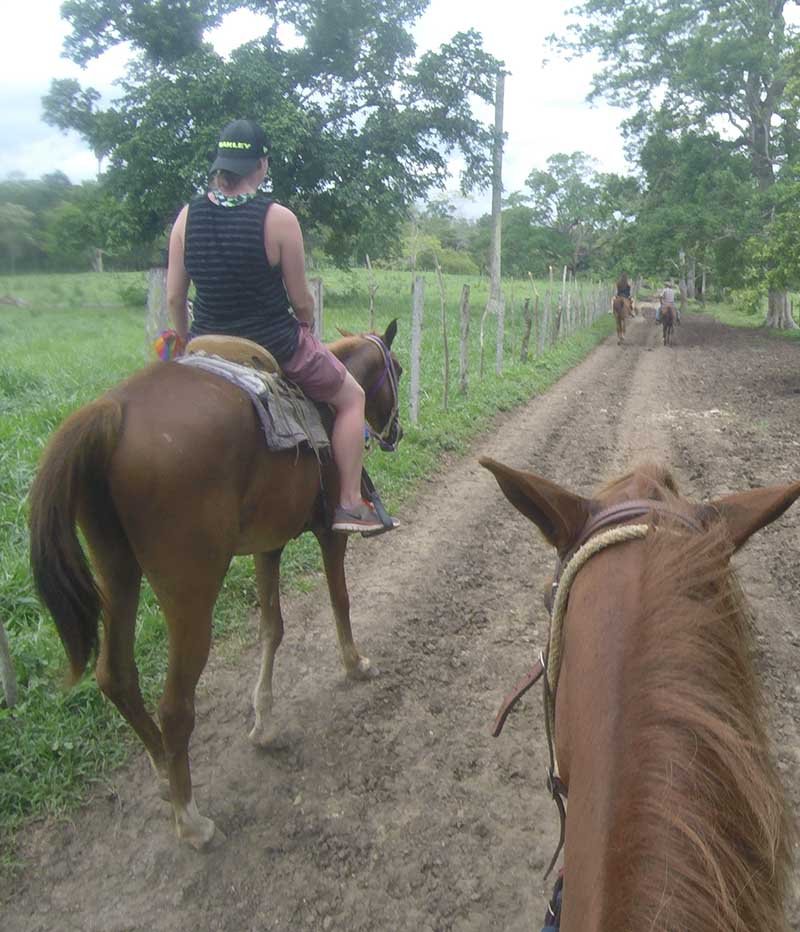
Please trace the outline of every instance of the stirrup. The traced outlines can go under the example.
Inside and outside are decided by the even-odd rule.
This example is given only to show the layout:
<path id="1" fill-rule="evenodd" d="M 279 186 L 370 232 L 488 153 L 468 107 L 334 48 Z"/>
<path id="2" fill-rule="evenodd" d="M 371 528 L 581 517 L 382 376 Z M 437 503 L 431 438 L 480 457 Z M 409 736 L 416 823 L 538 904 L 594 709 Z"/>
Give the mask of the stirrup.
<path id="1" fill-rule="evenodd" d="M 373 483 L 366 470 L 362 468 L 361 484 L 363 497 L 372 504 L 378 517 L 384 526 L 380 529 L 367 531 L 362 533 L 362 536 L 367 537 L 376 536 L 399 527 L 399 523 L 388 514 Z"/>

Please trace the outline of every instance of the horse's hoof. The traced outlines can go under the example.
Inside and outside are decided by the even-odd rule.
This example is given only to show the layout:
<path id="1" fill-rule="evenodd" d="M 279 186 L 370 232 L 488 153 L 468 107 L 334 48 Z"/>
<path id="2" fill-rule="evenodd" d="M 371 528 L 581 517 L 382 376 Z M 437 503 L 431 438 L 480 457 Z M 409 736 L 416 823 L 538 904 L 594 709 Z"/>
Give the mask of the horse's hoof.
<path id="1" fill-rule="evenodd" d="M 379 674 L 379 670 L 372 666 L 369 659 L 365 657 L 360 657 L 357 664 L 353 667 L 347 670 L 347 674 L 349 678 L 358 681 L 367 681 L 376 678 Z"/>
<path id="2" fill-rule="evenodd" d="M 278 736 L 278 730 L 277 725 L 273 723 L 267 726 L 259 725 L 254 725 L 248 736 L 253 745 L 259 748 L 266 749 L 271 748 L 276 743 Z"/>
<path id="3" fill-rule="evenodd" d="M 211 819 L 198 815 L 189 823 L 185 822 L 178 827 L 178 836 L 180 841 L 188 844 L 197 850 L 203 850 L 211 841 L 215 833 L 215 824 Z"/>

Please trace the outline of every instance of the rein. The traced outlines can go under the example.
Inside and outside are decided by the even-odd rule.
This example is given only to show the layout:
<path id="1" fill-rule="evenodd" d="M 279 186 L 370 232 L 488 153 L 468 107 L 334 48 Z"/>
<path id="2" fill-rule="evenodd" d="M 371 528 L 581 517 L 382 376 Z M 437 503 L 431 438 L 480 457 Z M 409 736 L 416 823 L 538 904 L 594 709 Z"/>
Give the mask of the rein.
<path id="1" fill-rule="evenodd" d="M 692 518 L 654 500 L 639 499 L 608 507 L 591 517 L 584 526 L 576 542 L 562 559 L 558 557 L 549 602 L 550 618 L 547 655 L 540 653 L 532 669 L 517 685 L 514 690 L 504 701 L 495 720 L 493 736 L 498 737 L 509 714 L 519 700 L 543 675 L 543 700 L 546 738 L 549 758 L 546 785 L 559 811 L 560 833 L 558 844 L 544 876 L 545 880 L 552 870 L 563 848 L 565 837 L 567 788 L 558 775 L 555 748 L 555 701 L 561 662 L 563 625 L 567 609 L 570 590 L 578 573 L 594 555 L 612 546 L 646 537 L 653 524 L 626 525 L 622 523 L 648 514 L 665 515 L 678 520 L 691 530 L 700 533 L 704 532 L 702 526 Z"/>
<path id="2" fill-rule="evenodd" d="M 373 343 L 380 349 L 383 363 L 382 372 L 374 384 L 364 391 L 367 400 L 374 398 L 387 380 L 390 387 L 392 402 L 391 411 L 383 428 L 380 432 L 375 432 L 369 424 L 366 425 L 366 430 L 369 436 L 377 441 L 383 451 L 390 452 L 395 451 L 398 443 L 397 434 L 397 420 L 399 409 L 398 383 L 389 350 L 381 339 L 373 334 L 363 334 L 363 337 Z"/>

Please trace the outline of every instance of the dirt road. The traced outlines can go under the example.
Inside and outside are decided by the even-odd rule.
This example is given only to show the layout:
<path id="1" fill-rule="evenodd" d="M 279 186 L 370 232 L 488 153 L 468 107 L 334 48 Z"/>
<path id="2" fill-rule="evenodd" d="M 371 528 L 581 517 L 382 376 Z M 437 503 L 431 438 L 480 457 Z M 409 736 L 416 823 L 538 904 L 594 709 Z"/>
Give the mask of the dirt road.
<path id="1" fill-rule="evenodd" d="M 488 732 L 499 703 L 544 643 L 546 620 L 539 595 L 553 558 L 533 527 L 510 507 L 476 457 L 482 453 L 537 472 L 584 493 L 638 461 L 653 457 L 671 463 L 683 491 L 695 499 L 800 477 L 800 346 L 725 327 L 708 318 L 688 317 L 676 331 L 674 349 L 661 347 L 657 328 L 641 318 L 630 322 L 626 347 L 609 340 L 544 396 L 497 420 L 494 432 L 428 484 L 404 514 L 402 531 L 352 547 L 349 572 L 355 638 L 383 675 L 368 684 L 347 684 L 338 663 L 332 617 L 323 588 L 284 604 L 287 633 L 276 663 L 275 692 L 283 739 L 272 753 L 257 752 L 247 741 L 257 660 L 255 647 L 234 663 L 213 661 L 202 681 L 192 760 L 199 804 L 224 834 L 205 855 L 176 845 L 168 806 L 157 798 L 143 754 L 67 826 L 36 826 L 22 847 L 29 864 L 13 889 L 1 888 L 3 932 L 148 930 L 152 932 L 343 930 L 350 932 L 523 932 L 537 927 L 543 910 L 542 873 L 557 840 L 557 816 L 543 789 L 545 752 L 538 692 L 528 695 L 497 741 Z M 795 810 L 800 813 L 800 564 L 800 506 L 758 536 L 736 560 L 744 587 L 755 607 L 759 631 L 759 664 L 769 694 L 777 758 Z M 797 882 L 789 908 L 790 928 L 800 931 L 800 887 Z"/>

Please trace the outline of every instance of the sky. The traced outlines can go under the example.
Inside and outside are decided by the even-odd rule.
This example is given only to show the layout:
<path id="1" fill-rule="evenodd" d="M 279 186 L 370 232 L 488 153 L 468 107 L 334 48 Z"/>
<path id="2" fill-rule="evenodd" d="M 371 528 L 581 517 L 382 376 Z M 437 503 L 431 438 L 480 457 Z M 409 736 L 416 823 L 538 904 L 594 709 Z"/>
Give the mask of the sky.
<path id="1" fill-rule="evenodd" d="M 517 0 L 433 0 L 414 29 L 419 51 L 438 47 L 458 32 L 472 27 L 483 35 L 485 49 L 506 63 L 504 128 L 508 136 L 503 157 L 503 180 L 506 193 L 523 189 L 526 176 L 535 168 L 545 169 L 547 157 L 557 152 L 583 151 L 596 158 L 598 171 L 627 171 L 618 127 L 624 113 L 602 104 L 589 107 L 585 100 L 597 62 L 588 59 L 566 62 L 545 44 L 547 35 L 565 30 L 567 10 L 576 0 L 522 3 Z M 62 41 L 70 29 L 59 17 L 60 0 L 26 0 L 6 16 L 0 42 L 0 180 L 17 171 L 32 179 L 57 170 L 76 182 L 95 177 L 98 166 L 92 154 L 76 134 L 49 127 L 41 120 L 41 100 L 54 78 L 77 78 L 83 86 L 93 86 L 109 100 L 115 95 L 114 80 L 124 73 L 126 51 L 118 47 L 83 69 L 61 57 Z M 231 15 L 210 38 L 222 54 L 256 34 L 257 20 L 249 13 Z M 474 216 L 489 210 L 490 196 L 487 191 L 470 202 L 459 202 L 459 212 Z M 493 122 L 493 110 L 487 107 L 477 113 L 487 122 Z"/>

